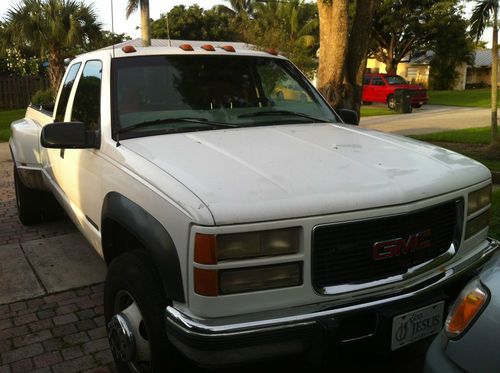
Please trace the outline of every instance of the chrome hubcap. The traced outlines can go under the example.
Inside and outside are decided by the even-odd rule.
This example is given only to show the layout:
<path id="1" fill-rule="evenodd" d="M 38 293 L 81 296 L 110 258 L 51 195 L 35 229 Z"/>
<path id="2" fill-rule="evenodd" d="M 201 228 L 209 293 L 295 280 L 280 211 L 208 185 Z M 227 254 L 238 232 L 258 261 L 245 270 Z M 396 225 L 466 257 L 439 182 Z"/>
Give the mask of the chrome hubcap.
<path id="1" fill-rule="evenodd" d="M 128 363 L 134 358 L 135 346 L 135 341 L 134 336 L 127 319 L 121 313 L 114 316 L 108 324 L 108 337 L 110 342 L 111 348 L 117 357 L 122 361 Z"/>
<path id="2" fill-rule="evenodd" d="M 120 291 L 117 295 L 115 302 L 115 311 L 116 313 L 108 324 L 108 335 L 112 351 L 114 352 L 115 356 L 123 362 L 128 364 L 134 371 L 142 371 L 141 367 L 150 365 L 151 353 L 147 335 L 144 324 L 143 317 L 137 304 L 131 295 L 126 291 Z"/>

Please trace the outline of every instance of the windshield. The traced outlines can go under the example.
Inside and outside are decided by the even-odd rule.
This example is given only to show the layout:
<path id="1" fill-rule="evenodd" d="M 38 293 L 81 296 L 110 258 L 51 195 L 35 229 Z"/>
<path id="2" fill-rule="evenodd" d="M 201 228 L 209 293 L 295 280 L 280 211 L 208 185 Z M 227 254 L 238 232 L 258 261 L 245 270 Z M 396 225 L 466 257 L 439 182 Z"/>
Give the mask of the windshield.
<path id="1" fill-rule="evenodd" d="M 406 80 L 400 76 L 396 75 L 392 76 L 386 76 L 385 78 L 388 84 L 391 85 L 395 85 L 408 84 Z"/>
<path id="2" fill-rule="evenodd" d="M 123 138 L 165 133 L 174 133 L 225 128 L 321 122 L 336 122 L 336 117 L 332 110 L 306 80 L 288 61 L 274 58 L 239 56 L 230 56 L 171 55 L 122 58 L 113 60 L 114 96 L 114 133 L 127 133 Z"/>

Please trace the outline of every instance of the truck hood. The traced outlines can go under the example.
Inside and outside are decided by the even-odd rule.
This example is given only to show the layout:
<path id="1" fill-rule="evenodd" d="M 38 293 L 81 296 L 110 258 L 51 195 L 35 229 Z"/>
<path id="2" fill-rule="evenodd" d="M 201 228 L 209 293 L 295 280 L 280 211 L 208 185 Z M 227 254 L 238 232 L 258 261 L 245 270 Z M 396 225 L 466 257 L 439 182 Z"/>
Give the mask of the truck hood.
<path id="1" fill-rule="evenodd" d="M 490 171 L 477 162 L 456 153 L 431 145 L 406 138 L 345 125 L 323 124 L 298 124 L 208 131 L 145 137 L 123 140 L 122 145 L 153 163 L 184 185 L 206 204 L 218 225 L 281 219 L 334 213 L 408 203 L 456 190 L 491 178 Z M 155 185 L 162 191 L 162 185 Z"/>

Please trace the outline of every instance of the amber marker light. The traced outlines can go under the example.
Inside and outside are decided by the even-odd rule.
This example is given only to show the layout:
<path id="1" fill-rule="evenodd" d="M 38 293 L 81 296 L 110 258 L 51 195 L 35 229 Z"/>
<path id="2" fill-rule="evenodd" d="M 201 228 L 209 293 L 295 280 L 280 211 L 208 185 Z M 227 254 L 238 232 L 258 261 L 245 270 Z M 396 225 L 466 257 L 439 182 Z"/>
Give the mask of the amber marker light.
<path id="1" fill-rule="evenodd" d="M 446 334 L 453 339 L 458 338 L 469 326 L 476 318 L 487 302 L 489 294 L 486 288 L 481 284 L 479 280 L 474 280 L 467 285 L 456 300 L 447 318 L 445 328 Z"/>
<path id="2" fill-rule="evenodd" d="M 265 50 L 266 53 L 276 56 L 279 54 L 277 50 L 273 48 L 269 48 Z"/>
<path id="3" fill-rule="evenodd" d="M 178 47 L 185 51 L 192 51 L 194 50 L 192 46 L 189 44 L 183 44 Z"/>
<path id="4" fill-rule="evenodd" d="M 126 45 L 121 48 L 124 53 L 131 53 L 136 52 L 136 49 L 131 45 Z"/>
<path id="5" fill-rule="evenodd" d="M 202 264 L 217 264 L 216 245 L 216 236 L 212 235 L 196 233 L 195 239 L 194 256 L 194 262 Z"/>
<path id="6" fill-rule="evenodd" d="M 205 296 L 218 296 L 218 277 L 217 270 L 210 270 L 204 269 L 194 268 L 194 287 L 195 293 Z"/>
<path id="7" fill-rule="evenodd" d="M 229 45 L 225 45 L 225 46 L 220 47 L 227 52 L 236 52 L 235 48 L 233 46 Z"/>
<path id="8" fill-rule="evenodd" d="M 208 44 L 204 44 L 206 45 L 202 45 L 201 48 L 202 49 L 204 49 L 206 51 L 215 51 L 215 49 L 212 45 Z"/>

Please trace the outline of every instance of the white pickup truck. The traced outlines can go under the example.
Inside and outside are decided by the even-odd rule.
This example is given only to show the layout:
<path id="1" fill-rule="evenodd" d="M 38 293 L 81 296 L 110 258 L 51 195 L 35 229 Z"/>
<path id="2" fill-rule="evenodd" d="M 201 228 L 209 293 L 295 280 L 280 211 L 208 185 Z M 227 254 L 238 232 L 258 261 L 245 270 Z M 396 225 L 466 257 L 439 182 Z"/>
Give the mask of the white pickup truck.
<path id="1" fill-rule="evenodd" d="M 125 48 L 92 52 L 74 59 L 68 67 L 52 114 L 31 105 L 24 119 L 12 123 L 11 151 L 14 158 L 19 217 L 25 224 L 35 224 L 51 211 L 44 202 L 50 191 L 108 266 L 105 288 L 105 316 L 110 342 L 119 370 L 162 372 L 187 358 L 202 366 L 225 365 L 328 348 L 360 341 L 370 341 L 380 349 L 394 350 L 439 331 L 447 308 L 465 282 L 498 249 L 498 242 L 488 237 L 492 175 L 483 165 L 451 151 L 406 138 L 367 130 L 343 122 L 357 122 L 351 111 L 335 112 L 291 62 L 271 52 L 236 50 L 230 46 L 185 46 L 164 48 Z"/>

